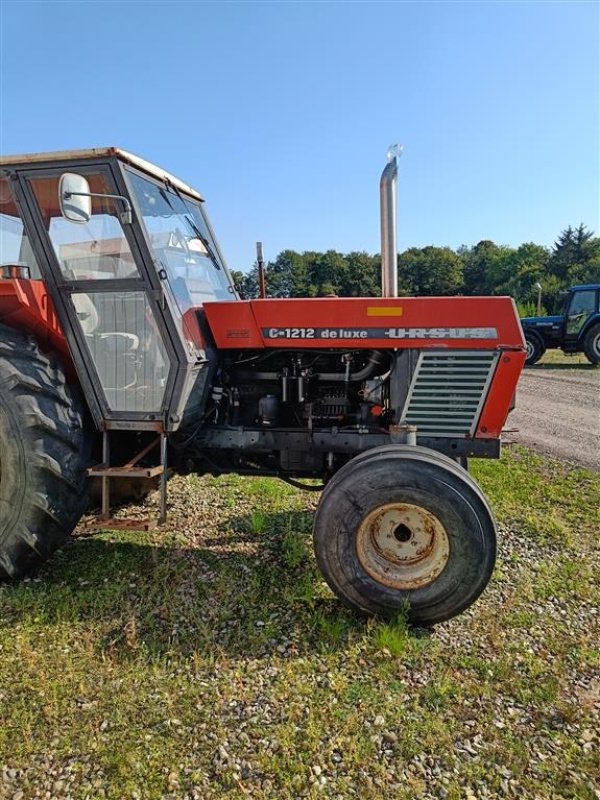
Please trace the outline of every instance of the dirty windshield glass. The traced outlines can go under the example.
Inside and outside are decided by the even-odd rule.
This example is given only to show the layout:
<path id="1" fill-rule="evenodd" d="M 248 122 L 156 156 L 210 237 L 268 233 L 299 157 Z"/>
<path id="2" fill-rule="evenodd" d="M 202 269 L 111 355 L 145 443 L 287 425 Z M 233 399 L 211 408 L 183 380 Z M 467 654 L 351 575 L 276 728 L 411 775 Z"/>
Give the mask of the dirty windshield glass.
<path id="1" fill-rule="evenodd" d="M 206 301 L 234 299 L 228 277 L 221 263 L 210 233 L 199 206 L 195 201 L 169 188 L 159 186 L 132 172 L 131 181 L 154 254 L 166 271 L 173 293 L 182 312 L 201 305 Z"/>

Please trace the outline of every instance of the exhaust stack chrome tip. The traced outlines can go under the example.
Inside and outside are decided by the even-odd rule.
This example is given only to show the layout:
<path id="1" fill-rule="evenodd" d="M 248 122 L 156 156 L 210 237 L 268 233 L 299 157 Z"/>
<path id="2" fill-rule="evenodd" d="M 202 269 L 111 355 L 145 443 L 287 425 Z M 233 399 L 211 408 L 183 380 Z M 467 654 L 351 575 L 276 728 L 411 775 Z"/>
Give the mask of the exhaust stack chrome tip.
<path id="1" fill-rule="evenodd" d="M 382 297 L 398 297 L 398 278 L 396 228 L 396 186 L 398 171 L 398 161 L 403 151 L 403 146 L 397 144 L 389 147 L 387 154 L 388 161 L 382 173 L 380 181 L 380 209 L 381 231 L 382 283 Z"/>

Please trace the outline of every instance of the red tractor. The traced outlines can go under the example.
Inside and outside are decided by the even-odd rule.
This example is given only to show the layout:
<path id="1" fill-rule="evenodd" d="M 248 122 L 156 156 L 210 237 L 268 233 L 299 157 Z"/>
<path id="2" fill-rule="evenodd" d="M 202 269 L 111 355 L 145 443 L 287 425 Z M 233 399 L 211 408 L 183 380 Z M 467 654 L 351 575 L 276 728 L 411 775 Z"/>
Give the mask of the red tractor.
<path id="1" fill-rule="evenodd" d="M 135 480 L 155 478 L 161 485 L 160 521 L 165 521 L 167 473 L 237 473 L 278 477 L 303 487 L 302 479 L 320 479 L 323 490 L 314 523 L 315 556 L 327 582 L 342 600 L 362 613 L 384 615 L 407 609 L 411 622 L 428 625 L 451 617 L 470 606 L 487 585 L 495 562 L 496 525 L 483 493 L 466 469 L 467 457 L 499 457 L 501 433 L 525 358 L 525 345 L 513 300 L 503 297 L 398 298 L 395 231 L 396 155 L 391 155 L 381 179 L 383 298 L 239 300 L 206 214 L 200 194 L 162 169 L 117 148 L 3 157 L 0 161 L 1 246 L 0 267 L 0 578 L 19 578 L 48 558 L 74 528 L 89 505 L 88 488 L 93 478 L 102 486 L 101 524 L 108 529 L 125 523 L 111 518 L 111 505 Z"/>

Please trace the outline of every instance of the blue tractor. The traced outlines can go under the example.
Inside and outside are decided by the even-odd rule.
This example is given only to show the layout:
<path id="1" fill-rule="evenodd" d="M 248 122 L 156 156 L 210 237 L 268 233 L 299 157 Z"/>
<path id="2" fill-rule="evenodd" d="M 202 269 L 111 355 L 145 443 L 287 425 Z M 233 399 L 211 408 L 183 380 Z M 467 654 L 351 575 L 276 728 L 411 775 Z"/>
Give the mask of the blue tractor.
<path id="1" fill-rule="evenodd" d="M 562 349 L 567 355 L 582 352 L 593 365 L 600 365 L 600 284 L 589 284 L 571 287 L 564 298 L 559 315 L 523 318 L 521 322 L 527 347 L 526 365 L 533 365 L 541 358 L 547 349 Z"/>

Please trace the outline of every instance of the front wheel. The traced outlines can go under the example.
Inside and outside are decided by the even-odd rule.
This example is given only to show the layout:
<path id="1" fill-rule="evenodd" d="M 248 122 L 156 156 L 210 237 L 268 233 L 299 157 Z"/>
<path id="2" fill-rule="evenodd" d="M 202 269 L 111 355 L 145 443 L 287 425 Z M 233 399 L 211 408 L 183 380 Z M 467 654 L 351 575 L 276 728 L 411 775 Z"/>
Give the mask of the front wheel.
<path id="1" fill-rule="evenodd" d="M 525 364 L 529 366 L 533 365 L 539 361 L 545 352 L 545 347 L 540 337 L 536 334 L 525 331 L 524 335 L 526 344 L 526 357 Z"/>
<path id="2" fill-rule="evenodd" d="M 586 334 L 584 340 L 584 352 L 589 362 L 594 365 L 600 364 L 600 323 L 592 326 Z"/>
<path id="3" fill-rule="evenodd" d="M 388 445 L 355 457 L 341 469 L 324 490 L 315 518 L 314 543 L 317 562 L 329 586 L 347 604 L 367 615 L 389 616 L 405 609 L 412 624 L 430 625 L 449 619 L 469 607 L 487 586 L 495 563 L 496 535 L 494 519 L 483 494 L 470 475 L 450 459 L 426 448 L 401 445 Z"/>

